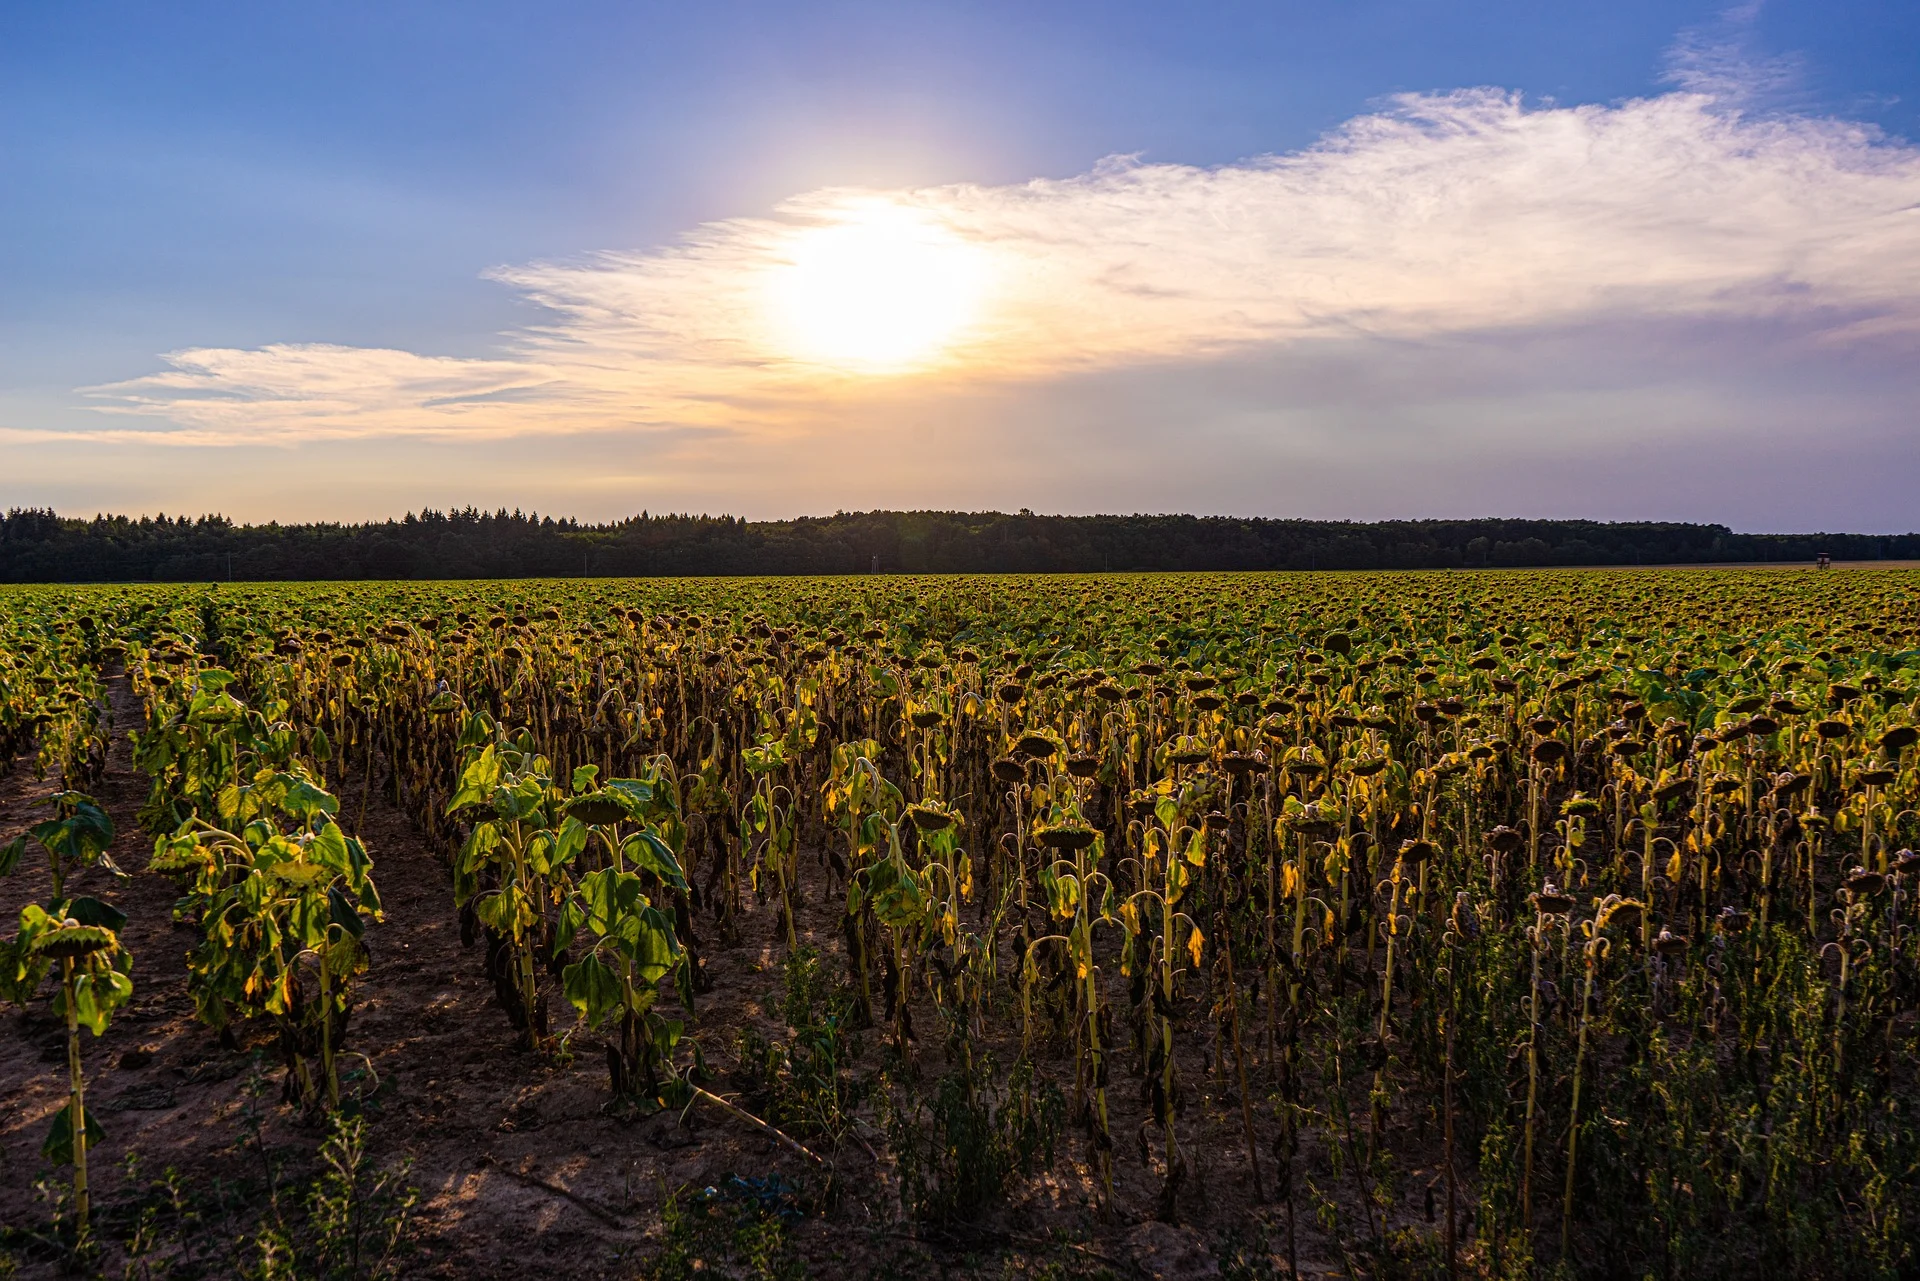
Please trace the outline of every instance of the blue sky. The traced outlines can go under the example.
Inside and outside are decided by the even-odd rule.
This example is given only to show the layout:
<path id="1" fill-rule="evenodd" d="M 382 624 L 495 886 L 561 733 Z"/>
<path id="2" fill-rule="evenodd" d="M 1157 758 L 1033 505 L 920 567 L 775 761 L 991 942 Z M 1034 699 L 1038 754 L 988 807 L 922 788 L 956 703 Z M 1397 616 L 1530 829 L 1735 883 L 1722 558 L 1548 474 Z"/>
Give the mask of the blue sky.
<path id="1" fill-rule="evenodd" d="M 0 503 L 91 510 L 220 510 L 245 518 L 363 517 L 472 501 L 609 518 L 645 507 L 785 515 L 861 505 L 1208 511 L 1355 517 L 1504 514 L 1715 519 L 1747 528 L 1913 529 L 1916 232 L 1901 212 L 1920 166 L 1920 5 L 1775 3 L 1737 8 L 1677 3 L 380 5 L 16 4 L 0 9 Z M 854 347 L 901 299 L 858 273 L 873 237 L 898 249 L 876 269 L 986 272 L 930 318 L 926 343 L 882 366 Z M 1448 172 L 1514 197 L 1411 235 L 1405 210 L 1452 199 Z M 814 282 L 776 334 L 754 316 L 762 278 L 795 265 Z M 1566 148 L 1616 152 L 1585 197 Z M 1480 233 L 1526 250 L 1455 269 Z M 1860 183 L 1841 200 L 1805 174 L 1809 157 Z M 1720 226 L 1727 206 L 1798 211 Z M 1653 171 L 1634 200 L 1605 195 Z M 1094 295 L 1125 274 L 1124 304 Z M 870 221 L 874 200 L 910 222 Z"/>

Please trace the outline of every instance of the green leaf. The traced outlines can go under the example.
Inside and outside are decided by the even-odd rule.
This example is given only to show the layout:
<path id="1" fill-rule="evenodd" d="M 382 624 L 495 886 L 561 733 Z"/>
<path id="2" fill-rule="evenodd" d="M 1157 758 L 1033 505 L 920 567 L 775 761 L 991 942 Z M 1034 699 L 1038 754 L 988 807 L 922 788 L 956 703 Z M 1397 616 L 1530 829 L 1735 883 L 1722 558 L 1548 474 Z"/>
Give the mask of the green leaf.
<path id="1" fill-rule="evenodd" d="M 586 848 L 590 835 L 588 827 L 578 820 L 569 818 L 560 828 L 554 838 L 551 866 L 556 868 L 568 866 Z"/>
<path id="2" fill-rule="evenodd" d="M 476 914 L 480 921 L 497 934 L 505 936 L 511 933 L 515 915 L 515 905 L 508 891 L 500 891 L 482 897 L 476 904 Z"/>
<path id="3" fill-rule="evenodd" d="M 622 1004 L 622 985 L 618 976 L 594 953 L 563 969 L 563 989 L 568 999 L 582 1015 L 589 1026 L 598 1026 L 610 1012 Z"/>
<path id="4" fill-rule="evenodd" d="M 350 937 L 357 939 L 364 937 L 364 924 L 355 903 L 344 894 L 338 885 L 328 886 L 329 922 L 340 927 Z"/>
<path id="5" fill-rule="evenodd" d="M 561 907 L 558 916 L 552 954 L 557 957 L 565 953 L 586 920 L 586 915 L 576 898 L 569 898 Z"/>
<path id="6" fill-rule="evenodd" d="M 19 917 L 19 932 L 22 939 L 30 939 L 56 924 L 56 919 L 44 908 L 37 904 L 30 903 L 21 909 Z"/>
<path id="7" fill-rule="evenodd" d="M 673 852 L 654 831 L 643 829 L 633 833 L 623 842 L 622 855 L 633 867 L 652 873 L 676 890 L 684 891 L 689 888 L 684 874 Z"/>
<path id="8" fill-rule="evenodd" d="M 661 793 L 651 780 L 643 779 L 621 778 L 610 780 L 606 785 L 604 791 L 620 799 L 630 813 L 639 818 L 649 817 L 656 809 L 672 810 L 671 793 Z"/>
<path id="9" fill-rule="evenodd" d="M 382 904 L 376 887 L 370 875 L 365 875 L 365 871 L 370 868 L 370 860 L 365 860 L 364 850 L 360 847 L 357 839 L 350 838 L 349 844 L 351 849 L 357 850 L 361 859 L 365 861 L 365 866 L 360 869 L 357 896 L 359 908 L 364 912 L 371 914 L 378 918 L 382 910 Z"/>
<path id="10" fill-rule="evenodd" d="M 691 1016 L 695 1009 L 695 1001 L 694 968 L 692 964 L 679 964 L 674 973 L 677 994 L 683 1009 Z"/>
<path id="11" fill-rule="evenodd" d="M 658 1019 L 652 1030 L 656 1050 L 664 1059 L 670 1059 L 674 1050 L 684 1037 L 685 1021 L 654 1016 Z"/>
<path id="12" fill-rule="evenodd" d="M 11 875 L 16 869 L 24 854 L 26 843 L 24 834 L 0 846 L 0 876 Z"/>
<path id="13" fill-rule="evenodd" d="M 69 791 L 58 794 L 54 799 L 61 804 L 73 806 L 72 820 L 93 834 L 93 839 L 101 849 L 110 846 L 115 836 L 115 826 L 110 816 L 89 796 L 83 793 Z"/>
<path id="14" fill-rule="evenodd" d="M 127 923 L 127 916 L 111 905 L 91 896 L 78 896 L 63 906 L 64 914 L 85 925 L 102 927 L 117 932 Z"/>
<path id="15" fill-rule="evenodd" d="M 539 830 L 533 833 L 523 849 L 523 856 L 526 869 L 534 879 L 544 878 L 555 866 L 555 834 L 549 831 Z"/>
<path id="16" fill-rule="evenodd" d="M 244 705 L 230 695 L 216 690 L 205 690 L 194 696 L 189 705 L 187 716 L 189 723 L 197 725 L 214 726 L 230 725 L 242 719 L 246 710 Z"/>
<path id="17" fill-rule="evenodd" d="M 307 855 L 310 860 L 336 873 L 345 874 L 352 870 L 352 866 L 345 835 L 336 823 L 329 821 L 314 837 L 307 847 Z"/>
<path id="18" fill-rule="evenodd" d="M 44 848 L 60 860 L 82 866 L 91 864 L 111 845 L 115 835 L 114 825 L 110 817 L 89 799 L 82 799 L 76 804 L 74 813 L 66 818 L 45 821 L 30 828 L 27 833 Z"/>
<path id="19" fill-rule="evenodd" d="M 279 803 L 287 814 L 303 822 L 310 821 L 315 814 L 338 814 L 339 802 L 333 795 L 296 775 L 283 775 L 285 788 Z"/>
<path id="20" fill-rule="evenodd" d="M 41 1150 L 43 1157 L 56 1166 L 73 1164 L 73 1132 L 70 1102 L 57 1113 Z M 96 1110 L 90 1108 L 85 1111 L 85 1132 L 89 1151 L 104 1141 L 106 1136 L 97 1119 Z"/>
<path id="21" fill-rule="evenodd" d="M 639 876 L 633 873 L 604 868 L 582 877 L 579 900 L 585 908 L 589 924 L 598 934 L 626 936 L 632 932 L 626 927 L 636 911 L 647 905 L 643 884 Z"/>
<path id="22" fill-rule="evenodd" d="M 755 747 L 743 749 L 740 755 L 742 765 L 752 774 L 766 774 L 785 766 L 787 759 L 784 743 L 777 739 L 767 738 L 761 740 Z"/>
<path id="23" fill-rule="evenodd" d="M 501 844 L 500 834 L 494 823 L 484 822 L 474 827 L 454 865 L 455 905 L 462 908 L 478 888 L 478 872 L 488 865 L 494 852 Z"/>
<path id="24" fill-rule="evenodd" d="M 671 920 L 655 908 L 648 906 L 640 910 L 640 928 L 634 957 L 638 973 L 644 982 L 652 984 L 666 976 L 679 961 L 681 950 L 673 933 Z"/>
<path id="25" fill-rule="evenodd" d="M 24 931 L 12 940 L 0 941 L 0 1000 L 23 1006 L 33 999 L 48 967 L 45 959 L 30 949 L 31 935 Z"/>
<path id="26" fill-rule="evenodd" d="M 118 970 L 103 968 L 75 976 L 72 988 L 73 1009 L 77 1020 L 97 1037 L 105 1033 L 114 1010 L 132 995 L 132 983 L 129 977 Z M 64 1000 L 56 1002 L 56 1013 L 64 1014 Z"/>
<path id="27" fill-rule="evenodd" d="M 501 846 L 502 838 L 497 826 L 490 822 L 484 822 L 476 825 L 469 835 L 461 853 L 457 866 L 469 872 L 478 871 L 492 861 L 493 854 Z"/>
<path id="28" fill-rule="evenodd" d="M 473 747 L 491 743 L 495 736 L 495 723 L 485 711 L 473 711 L 464 721 L 456 749 L 463 752 Z M 450 706 L 453 700 L 450 693 L 443 696 L 447 698 Z"/>
<path id="29" fill-rule="evenodd" d="M 498 784 L 502 775 L 502 766 L 494 744 L 489 744 L 463 771 L 459 788 L 447 807 L 448 814 L 467 806 L 484 803 Z"/>
<path id="30" fill-rule="evenodd" d="M 536 815 L 544 803 L 547 793 L 543 780 L 537 777 L 527 777 L 505 785 L 494 787 L 487 798 L 500 817 L 517 820 L 526 820 Z"/>

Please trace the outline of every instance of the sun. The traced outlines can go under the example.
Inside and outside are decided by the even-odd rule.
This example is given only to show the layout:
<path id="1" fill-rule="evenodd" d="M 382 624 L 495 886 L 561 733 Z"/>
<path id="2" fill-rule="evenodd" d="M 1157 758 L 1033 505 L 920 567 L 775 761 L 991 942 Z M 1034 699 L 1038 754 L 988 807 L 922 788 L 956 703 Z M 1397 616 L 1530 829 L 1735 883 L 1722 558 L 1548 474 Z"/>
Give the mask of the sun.
<path id="1" fill-rule="evenodd" d="M 977 317 L 988 274 L 985 253 L 921 212 L 892 204 L 876 204 L 844 211 L 837 222 L 796 232 L 771 279 L 768 302 L 779 348 L 793 358 L 850 372 L 877 374 L 905 372 L 932 364 Z"/>

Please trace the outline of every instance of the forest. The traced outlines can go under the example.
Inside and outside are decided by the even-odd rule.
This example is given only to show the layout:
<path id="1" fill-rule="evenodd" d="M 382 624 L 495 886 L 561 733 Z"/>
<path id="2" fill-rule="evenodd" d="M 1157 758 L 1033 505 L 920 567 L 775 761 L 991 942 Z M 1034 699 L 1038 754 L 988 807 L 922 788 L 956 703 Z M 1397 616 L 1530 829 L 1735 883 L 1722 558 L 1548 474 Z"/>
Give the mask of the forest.
<path id="1" fill-rule="evenodd" d="M 1920 534 L 1752 534 L 1715 524 L 1496 519 L 1355 522 L 1171 515 L 1057 515 L 882 511 L 754 522 L 728 516 L 649 514 L 604 524 L 470 507 L 376 522 L 243 525 L 217 515 L 68 518 L 46 509 L 13 509 L 0 519 L 0 583 L 367 580 L 910 573 L 1347 570 L 1809 562 L 1822 553 L 1847 561 L 1920 559 Z"/>

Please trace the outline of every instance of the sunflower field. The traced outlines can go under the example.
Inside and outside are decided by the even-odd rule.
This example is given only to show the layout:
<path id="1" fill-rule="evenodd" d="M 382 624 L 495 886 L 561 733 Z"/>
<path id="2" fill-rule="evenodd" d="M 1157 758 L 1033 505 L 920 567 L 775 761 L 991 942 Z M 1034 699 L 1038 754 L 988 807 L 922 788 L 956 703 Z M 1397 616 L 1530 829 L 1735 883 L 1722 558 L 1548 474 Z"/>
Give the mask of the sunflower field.
<path id="1" fill-rule="evenodd" d="M 965 1224 L 1045 1185 L 1080 1199 L 1097 1221 L 1243 1221 L 1281 1276 L 1324 1265 L 1349 1275 L 1912 1276 L 1920 1230 L 1920 903 L 1920 571 L 1751 570 L 525 581 L 12 589 L 0 614 L 0 738 L 9 760 L 59 782 L 71 827 L 105 750 L 96 710 L 107 682 L 126 679 L 145 709 L 133 749 L 152 791 L 140 816 L 192 929 L 192 997 L 210 1038 L 248 1022 L 273 1030 L 287 1106 L 325 1115 L 354 1087 L 353 990 L 383 938 L 379 861 L 360 833 L 372 793 L 404 808 L 447 871 L 447 907 L 493 988 L 501 1052 L 605 1058 L 608 1101 L 638 1114 L 695 1108 L 767 1136 L 796 1180 L 884 1184 L 902 1224 Z M 7 993 L 31 1000 L 42 972 L 91 970 L 138 984 L 99 913 L 55 897 L 0 955 Z M 709 966 L 745 948 L 785 975 L 784 1037 L 721 1032 Z M 66 1149 L 86 1146 L 78 1031 Z"/>

